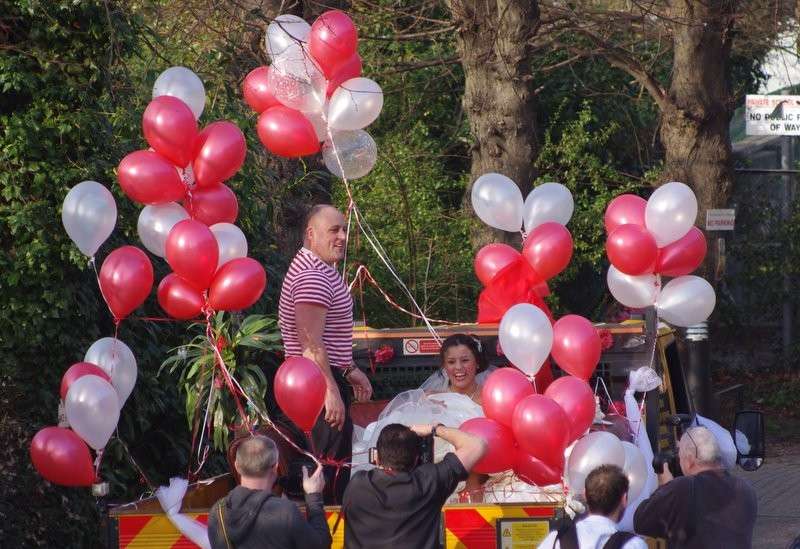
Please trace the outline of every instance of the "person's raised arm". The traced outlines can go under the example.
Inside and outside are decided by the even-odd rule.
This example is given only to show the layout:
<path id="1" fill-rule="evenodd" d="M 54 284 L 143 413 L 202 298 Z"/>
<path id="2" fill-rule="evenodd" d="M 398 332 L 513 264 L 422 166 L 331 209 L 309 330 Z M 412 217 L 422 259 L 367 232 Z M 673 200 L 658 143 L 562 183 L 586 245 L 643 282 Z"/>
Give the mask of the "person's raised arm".
<path id="1" fill-rule="evenodd" d="M 481 438 L 454 428 L 447 427 L 441 424 L 436 427 L 436 435 L 454 446 L 454 453 L 468 473 L 485 454 L 487 450 L 487 442 Z M 429 436 L 432 432 L 433 426 L 429 425 L 414 425 L 409 427 L 420 436 Z"/>
<path id="2" fill-rule="evenodd" d="M 327 311 L 325 307 L 310 303 L 295 303 L 295 320 L 300 344 L 303 350 L 303 356 L 315 362 L 325 377 L 327 386 L 325 401 L 325 420 L 333 427 L 341 430 L 344 424 L 345 418 L 344 402 L 332 374 L 326 349 L 323 340 L 323 336 Z"/>
<path id="3" fill-rule="evenodd" d="M 303 519 L 296 507 L 290 519 L 291 536 L 293 543 L 293 547 L 307 549 L 328 549 L 331 545 L 331 535 L 325 517 L 322 495 L 325 483 L 322 466 L 318 465 L 314 472 L 310 477 L 306 467 L 302 467 L 303 481 L 307 513 L 307 520 Z"/>

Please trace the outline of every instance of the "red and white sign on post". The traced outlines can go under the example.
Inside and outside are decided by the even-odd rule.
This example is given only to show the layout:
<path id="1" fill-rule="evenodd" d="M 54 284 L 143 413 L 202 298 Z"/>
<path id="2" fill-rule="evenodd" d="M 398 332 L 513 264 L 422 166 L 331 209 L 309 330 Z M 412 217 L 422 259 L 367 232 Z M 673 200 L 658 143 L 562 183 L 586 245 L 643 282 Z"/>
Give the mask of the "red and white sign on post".
<path id="1" fill-rule="evenodd" d="M 710 209 L 706 211 L 706 230 L 711 231 L 730 231 L 734 230 L 735 218 L 735 209 Z"/>
<path id="2" fill-rule="evenodd" d="M 441 346 L 434 338 L 405 338 L 403 341 L 403 354 L 407 356 L 410 355 L 435 355 L 440 352 Z"/>

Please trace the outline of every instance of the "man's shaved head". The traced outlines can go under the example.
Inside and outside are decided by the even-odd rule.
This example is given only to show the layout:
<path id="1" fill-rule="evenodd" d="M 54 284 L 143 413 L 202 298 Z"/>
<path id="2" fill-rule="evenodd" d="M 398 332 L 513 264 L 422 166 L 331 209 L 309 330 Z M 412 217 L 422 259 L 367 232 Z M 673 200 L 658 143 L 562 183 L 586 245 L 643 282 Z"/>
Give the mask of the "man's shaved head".
<path id="1" fill-rule="evenodd" d="M 310 250 L 324 262 L 332 265 L 344 259 L 346 240 L 346 220 L 340 211 L 330 204 L 319 204 L 310 208 L 305 218 L 303 234 L 304 247 Z"/>

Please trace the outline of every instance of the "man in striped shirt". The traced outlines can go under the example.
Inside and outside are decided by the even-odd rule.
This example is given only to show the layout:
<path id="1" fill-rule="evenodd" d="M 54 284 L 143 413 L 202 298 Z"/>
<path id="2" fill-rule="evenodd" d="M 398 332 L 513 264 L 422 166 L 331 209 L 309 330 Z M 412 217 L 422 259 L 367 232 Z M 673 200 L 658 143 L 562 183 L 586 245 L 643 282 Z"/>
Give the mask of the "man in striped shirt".
<path id="1" fill-rule="evenodd" d="M 283 283 L 279 302 L 279 321 L 286 357 L 302 356 L 313 360 L 319 367 L 327 382 L 325 407 L 312 431 L 312 442 L 316 454 L 339 460 L 350 461 L 352 450 L 352 422 L 349 417 L 350 385 L 357 400 L 368 400 L 372 393 L 372 387 L 366 375 L 353 364 L 352 351 L 353 307 L 352 298 L 346 285 L 334 266 L 344 258 L 346 243 L 346 223 L 343 215 L 334 206 L 322 204 L 311 208 L 304 223 L 303 246 L 292 261 Z M 334 490 L 335 502 L 340 502 L 349 478 L 349 468 L 342 468 L 337 474 L 334 467 L 326 467 L 327 490 Z M 328 492 L 328 501 L 333 502 Z"/>

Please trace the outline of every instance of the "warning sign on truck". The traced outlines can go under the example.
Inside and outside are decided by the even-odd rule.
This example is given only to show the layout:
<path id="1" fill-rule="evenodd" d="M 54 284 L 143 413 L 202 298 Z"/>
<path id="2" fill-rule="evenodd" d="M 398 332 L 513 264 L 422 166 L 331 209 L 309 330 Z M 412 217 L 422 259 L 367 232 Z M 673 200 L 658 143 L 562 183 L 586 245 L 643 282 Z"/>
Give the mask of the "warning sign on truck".
<path id="1" fill-rule="evenodd" d="M 403 340 L 403 355 L 434 355 L 439 353 L 441 346 L 434 338 L 407 338 Z"/>

